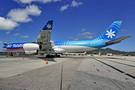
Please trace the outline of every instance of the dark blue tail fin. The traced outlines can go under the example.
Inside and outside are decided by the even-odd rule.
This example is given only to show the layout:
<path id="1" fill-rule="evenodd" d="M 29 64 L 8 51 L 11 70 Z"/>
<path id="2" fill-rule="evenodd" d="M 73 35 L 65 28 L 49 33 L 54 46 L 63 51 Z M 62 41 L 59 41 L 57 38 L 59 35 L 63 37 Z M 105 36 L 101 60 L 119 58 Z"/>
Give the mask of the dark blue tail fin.
<path id="1" fill-rule="evenodd" d="M 42 30 L 52 30 L 53 22 L 53 20 L 52 20 L 48 21 L 48 22 Z"/>

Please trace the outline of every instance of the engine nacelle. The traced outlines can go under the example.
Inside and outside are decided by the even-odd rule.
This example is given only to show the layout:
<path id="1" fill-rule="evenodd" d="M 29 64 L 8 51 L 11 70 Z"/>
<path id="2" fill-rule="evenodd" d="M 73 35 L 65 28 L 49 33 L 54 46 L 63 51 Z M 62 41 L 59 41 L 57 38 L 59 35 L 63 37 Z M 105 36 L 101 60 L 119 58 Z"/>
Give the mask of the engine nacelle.
<path id="1" fill-rule="evenodd" d="M 32 50 L 34 51 L 25 51 L 25 54 L 36 54 L 37 52 L 37 50 Z"/>
<path id="2" fill-rule="evenodd" d="M 39 50 L 41 48 L 38 44 L 32 43 L 28 43 L 23 45 L 23 49 L 26 51 L 32 51 Z"/>

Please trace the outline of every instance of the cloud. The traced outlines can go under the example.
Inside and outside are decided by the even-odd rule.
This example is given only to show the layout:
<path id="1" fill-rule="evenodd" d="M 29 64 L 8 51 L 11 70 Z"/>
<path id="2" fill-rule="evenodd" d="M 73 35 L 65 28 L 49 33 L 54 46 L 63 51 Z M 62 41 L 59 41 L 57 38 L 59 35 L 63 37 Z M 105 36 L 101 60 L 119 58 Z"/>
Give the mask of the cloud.
<path id="1" fill-rule="evenodd" d="M 0 17 L 0 30 L 12 30 L 16 27 L 20 25 L 15 22 L 9 19 L 5 19 L 4 17 Z"/>
<path id="2" fill-rule="evenodd" d="M 80 39 L 72 37 L 68 37 L 68 39 L 75 41 L 78 41 Z"/>
<path id="3" fill-rule="evenodd" d="M 74 0 L 73 0 L 71 6 L 73 7 L 77 7 L 83 4 L 82 2 L 77 2 Z"/>
<path id="4" fill-rule="evenodd" d="M 28 22 L 33 20 L 29 17 L 29 15 L 38 16 L 40 15 L 42 11 L 37 7 L 39 6 L 34 5 L 30 5 L 28 6 L 24 9 L 13 9 L 9 12 L 7 16 L 12 20 L 16 22 Z M 24 1 L 25 1 L 26 0 L 24 0 Z"/>
<path id="5" fill-rule="evenodd" d="M 20 4 L 21 2 L 18 0 L 12 0 Z"/>
<path id="6" fill-rule="evenodd" d="M 64 11 L 64 10 L 68 9 L 69 5 L 65 5 L 61 7 L 60 10 L 60 11 Z"/>
<path id="7" fill-rule="evenodd" d="M 93 33 L 89 32 L 86 32 L 78 34 L 79 37 L 85 35 L 93 35 Z"/>
<path id="8" fill-rule="evenodd" d="M 29 38 L 31 36 L 26 35 L 25 36 L 21 36 L 21 38 Z"/>
<path id="9" fill-rule="evenodd" d="M 3 43 L 3 41 L 0 41 L 0 43 Z"/>
<path id="10" fill-rule="evenodd" d="M 77 2 L 74 0 L 73 0 L 71 4 L 66 4 L 68 5 L 61 6 L 60 11 L 64 11 L 65 10 L 69 8 L 67 7 L 77 7 L 83 4 L 82 2 Z"/>
<path id="11" fill-rule="evenodd" d="M 90 39 L 94 37 L 92 36 L 83 36 L 83 38 L 85 38 Z"/>
<path id="12" fill-rule="evenodd" d="M 16 34 L 13 35 L 15 36 L 20 35 L 18 34 L 20 33 L 16 33 Z"/>
<path id="13" fill-rule="evenodd" d="M 68 37 L 68 39 L 74 39 L 74 37 Z"/>
<path id="14" fill-rule="evenodd" d="M 75 37 L 74 41 L 78 41 L 80 39 L 76 38 Z"/>
<path id="15" fill-rule="evenodd" d="M 89 35 L 93 35 L 94 33 L 89 32 L 85 32 L 83 33 L 78 34 L 78 38 L 79 37 L 90 39 L 94 37 Z M 83 30 L 83 29 L 82 28 L 82 30 Z"/>
<path id="16" fill-rule="evenodd" d="M 9 31 L 7 32 L 5 33 L 8 34 L 11 32 Z"/>
<path id="17" fill-rule="evenodd" d="M 13 0 L 19 3 L 24 3 L 24 4 L 28 3 L 29 4 L 33 2 L 37 2 L 44 3 L 55 2 L 60 1 L 62 0 Z"/>
<path id="18" fill-rule="evenodd" d="M 85 31 L 85 27 L 84 29 L 81 30 L 84 31 Z"/>

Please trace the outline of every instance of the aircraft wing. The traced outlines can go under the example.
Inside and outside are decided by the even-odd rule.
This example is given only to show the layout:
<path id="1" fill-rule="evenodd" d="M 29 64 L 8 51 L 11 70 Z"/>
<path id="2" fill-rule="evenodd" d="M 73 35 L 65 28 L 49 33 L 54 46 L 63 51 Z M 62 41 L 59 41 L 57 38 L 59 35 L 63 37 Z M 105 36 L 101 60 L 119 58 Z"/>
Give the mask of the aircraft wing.
<path id="1" fill-rule="evenodd" d="M 131 35 L 126 35 L 128 36 L 125 36 L 115 39 L 111 41 L 106 41 L 105 44 L 108 45 L 112 44 L 117 43 L 127 38 L 131 37 Z"/>
<path id="2" fill-rule="evenodd" d="M 42 50 L 44 49 L 48 49 L 52 48 L 52 46 L 53 42 L 51 41 L 50 40 L 51 34 L 53 23 L 52 19 L 51 21 L 48 21 L 48 22 L 42 30 L 40 30 L 37 40 L 37 42 L 40 46 L 41 44 Z"/>

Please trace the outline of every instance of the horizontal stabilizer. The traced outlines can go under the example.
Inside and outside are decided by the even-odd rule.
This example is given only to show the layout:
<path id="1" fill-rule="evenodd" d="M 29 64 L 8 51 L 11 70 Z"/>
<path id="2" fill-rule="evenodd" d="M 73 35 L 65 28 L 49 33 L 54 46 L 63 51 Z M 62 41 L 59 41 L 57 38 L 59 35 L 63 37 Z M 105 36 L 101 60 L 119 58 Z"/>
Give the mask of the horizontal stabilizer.
<path id="1" fill-rule="evenodd" d="M 113 40 L 111 41 L 106 41 L 105 44 L 108 45 L 112 44 L 117 43 L 127 38 L 131 37 L 131 35 L 127 35 L 129 36 L 124 36 Z"/>

